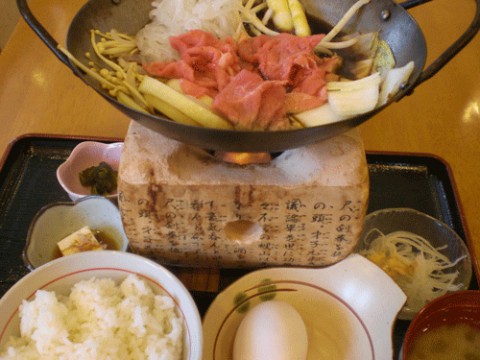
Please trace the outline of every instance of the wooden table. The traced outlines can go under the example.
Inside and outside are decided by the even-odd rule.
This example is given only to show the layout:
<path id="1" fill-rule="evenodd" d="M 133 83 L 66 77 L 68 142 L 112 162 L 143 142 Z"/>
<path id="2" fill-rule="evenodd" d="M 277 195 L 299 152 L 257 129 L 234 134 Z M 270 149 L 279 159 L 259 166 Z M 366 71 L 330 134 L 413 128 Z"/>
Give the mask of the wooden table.
<path id="1" fill-rule="evenodd" d="M 366 149 L 376 151 L 412 152 L 437 155 L 450 165 L 457 188 L 461 206 L 476 258 L 480 258 L 480 37 L 478 35 L 470 44 L 433 78 L 417 88 L 412 95 L 391 106 L 360 127 Z M 68 68 L 58 61 L 27 25 L 21 19 L 0 57 L 0 154 L 4 154 L 14 139 L 26 134 L 54 134 L 69 136 L 123 138 L 131 121 L 74 76 Z M 471 21 L 476 5 L 470 0 L 434 1 L 410 11 L 424 31 L 428 46 L 428 65 L 461 34 Z M 31 10 L 57 41 L 64 43 L 67 28 L 84 0 L 30 0 Z M 216 271 L 204 270 L 179 274 L 183 281 L 192 289 L 215 291 L 218 285 L 218 275 Z"/>

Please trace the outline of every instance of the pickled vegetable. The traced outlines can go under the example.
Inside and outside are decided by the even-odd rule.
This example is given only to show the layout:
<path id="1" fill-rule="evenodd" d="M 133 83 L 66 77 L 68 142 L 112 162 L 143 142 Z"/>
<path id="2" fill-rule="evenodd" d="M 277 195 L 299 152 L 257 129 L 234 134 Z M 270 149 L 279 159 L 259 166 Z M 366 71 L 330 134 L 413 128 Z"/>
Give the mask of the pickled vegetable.
<path id="1" fill-rule="evenodd" d="M 115 191 L 117 187 L 117 180 L 118 172 L 113 169 L 108 163 L 104 162 L 100 162 L 99 166 L 93 166 L 88 168 L 84 170 L 79 173 L 79 179 L 82 185 L 91 189 L 91 194 L 98 195 L 107 195 Z"/>

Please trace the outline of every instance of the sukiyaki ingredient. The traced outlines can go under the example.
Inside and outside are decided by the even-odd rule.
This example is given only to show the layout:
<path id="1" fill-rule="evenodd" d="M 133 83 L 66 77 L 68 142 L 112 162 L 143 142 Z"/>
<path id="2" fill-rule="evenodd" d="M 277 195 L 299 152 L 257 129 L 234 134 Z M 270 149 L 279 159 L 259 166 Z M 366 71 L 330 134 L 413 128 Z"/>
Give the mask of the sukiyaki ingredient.
<path id="1" fill-rule="evenodd" d="M 123 92 L 117 92 L 116 95 L 118 101 L 126 106 L 136 110 L 137 111 L 144 113 L 148 113 L 145 108 L 140 106 L 137 102 L 125 93 Z M 155 104 L 152 104 L 153 107 L 157 109 L 161 112 L 163 112 L 161 109 L 156 107 Z M 163 113 L 168 116 L 170 116 L 166 113 Z M 174 119 L 176 118 L 172 118 L 170 119 Z"/>
<path id="2" fill-rule="evenodd" d="M 294 30 L 295 35 L 300 36 L 311 36 L 311 30 L 307 20 L 303 6 L 299 0 L 288 0 L 288 5 L 291 13 Z"/>
<path id="3" fill-rule="evenodd" d="M 463 284 L 455 284 L 459 272 L 453 269 L 456 264 L 464 258 L 464 256 L 451 260 L 438 249 L 434 248 L 427 239 L 406 231 L 400 231 L 384 234 L 377 229 L 373 229 L 366 238 L 371 239 L 360 253 L 379 266 L 400 286 L 407 296 L 406 307 L 413 311 L 418 311 L 427 303 L 437 297 L 445 294 L 450 291 L 457 291 Z"/>
<path id="4" fill-rule="evenodd" d="M 333 111 L 342 119 L 362 114 L 372 110 L 377 106 L 379 95 L 379 87 L 381 80 L 380 73 L 375 73 L 367 77 L 358 80 L 352 81 L 329 82 L 327 85 L 328 97 L 328 102 L 332 108 Z"/>
<path id="5" fill-rule="evenodd" d="M 199 98 L 204 95 L 214 96 L 224 87 L 230 82 L 231 78 L 241 70 L 240 58 L 237 54 L 237 44 L 231 37 L 223 40 L 216 37 L 212 34 L 201 30 L 193 30 L 177 36 L 172 36 L 170 39 L 171 46 L 179 53 L 180 59 L 173 61 L 148 63 L 143 66 L 149 75 L 164 79 L 178 79 L 183 91 L 192 96 Z"/>
<path id="6" fill-rule="evenodd" d="M 407 82 L 412 73 L 414 69 L 414 63 L 409 61 L 405 66 L 398 68 L 391 69 L 386 71 L 381 87 L 379 99 L 377 106 L 381 106 L 387 103 L 398 92 L 402 85 Z"/>
<path id="7" fill-rule="evenodd" d="M 148 76 L 144 76 L 139 88 L 142 93 L 151 95 L 156 97 L 185 114 L 189 118 L 197 122 L 206 127 L 224 129 L 231 129 L 232 125 L 224 119 L 192 99 L 181 94 L 164 83 L 158 80 Z"/>
<path id="8" fill-rule="evenodd" d="M 322 40 L 321 43 L 325 43 L 330 42 L 333 38 L 339 34 L 341 30 L 345 27 L 346 23 L 354 16 L 361 7 L 369 3 L 371 0 L 359 0 L 351 6 L 348 10 L 332 29 L 326 35 Z"/>
<path id="9" fill-rule="evenodd" d="M 112 31 L 106 33 L 102 33 L 98 31 L 96 33 L 102 36 L 102 41 L 97 43 L 98 53 L 107 56 L 115 58 L 116 57 L 122 56 L 126 53 L 131 54 L 137 53 L 138 49 L 134 37 L 126 34 L 121 33 L 113 29 Z"/>
<path id="10" fill-rule="evenodd" d="M 273 12 L 269 9 L 266 9 L 265 13 L 261 20 L 257 17 L 257 12 L 265 9 L 267 4 L 264 2 L 257 6 L 253 7 L 254 1 L 248 1 L 246 5 L 240 7 L 240 13 L 244 24 L 240 27 L 238 32 L 235 38 L 239 38 L 246 35 L 246 28 L 255 36 L 262 34 L 266 34 L 274 36 L 279 34 L 278 32 L 268 27 L 267 24 L 269 22 Z"/>
<path id="11" fill-rule="evenodd" d="M 328 102 L 316 108 L 297 113 L 292 116 L 298 121 L 305 127 L 310 127 L 323 125 L 340 121 L 342 118 L 338 113 L 333 110 L 331 105 Z"/>
<path id="12" fill-rule="evenodd" d="M 182 1 L 176 0 L 154 0 L 152 3 L 152 9 L 150 13 L 151 22 L 148 24 L 136 34 L 136 42 L 139 49 L 145 62 L 156 61 L 165 61 L 175 59 L 177 56 L 175 50 L 171 48 L 169 41 L 170 36 L 176 36 L 189 31 L 201 29 L 212 34 L 221 39 L 234 36 L 242 25 L 239 9 L 242 2 L 229 0 L 186 0 Z"/>
<path id="13" fill-rule="evenodd" d="M 119 102 L 140 112 L 149 113 L 153 112 L 153 108 L 138 91 L 138 85 L 143 74 L 141 74 L 142 70 L 139 64 L 135 62 L 128 62 L 122 58 L 118 58 L 116 63 L 107 58 L 100 53 L 101 47 L 97 46 L 96 35 L 101 36 L 101 40 L 109 36 L 109 33 L 104 34 L 94 30 L 91 31 L 92 46 L 98 57 L 103 60 L 106 67 L 100 68 L 94 60 L 89 61 L 89 67 L 85 65 L 77 59 L 64 47 L 59 45 L 58 49 L 66 55 L 72 63 L 91 77 L 99 82 L 100 86 L 108 92 L 111 96 L 116 97 Z M 86 57 L 91 59 L 91 54 L 87 52 Z"/>
<path id="14" fill-rule="evenodd" d="M 375 72 L 380 72 L 374 65 L 375 59 L 378 55 L 379 43 L 379 34 L 376 32 L 368 32 L 370 33 L 358 34 L 353 34 L 342 37 L 342 41 L 354 40 L 355 42 L 351 46 L 337 50 L 338 56 L 342 58 L 342 63 L 341 72 L 343 77 L 351 79 L 360 79 L 368 76 Z"/>
<path id="15" fill-rule="evenodd" d="M 242 320 L 235 335 L 233 350 L 233 360 L 263 360 L 267 359 L 284 360 L 301 360 L 307 358 L 308 346 L 308 336 L 305 324 L 301 316 L 293 306 L 286 302 L 275 300 L 271 300 L 260 303 L 247 312 L 246 316 Z"/>
<path id="16" fill-rule="evenodd" d="M 162 114 L 182 124 L 228 129 L 264 131 L 293 129 L 299 127 L 335 122 L 367 112 L 385 104 L 401 88 L 400 79 L 406 81 L 408 72 L 397 78 L 398 72 L 392 72 L 381 100 L 372 108 L 372 100 L 380 90 L 380 83 L 373 89 L 374 72 L 380 72 L 382 81 L 394 63 L 393 55 L 385 49 L 386 42 L 378 39 L 378 33 L 346 35 L 333 41 L 352 17 L 371 0 L 357 0 L 327 35 L 322 34 L 310 35 L 310 25 L 300 0 L 195 0 L 156 0 L 152 3 L 151 20 L 136 36 L 124 35 L 114 30 L 104 33 L 92 29 L 91 38 L 94 54 L 87 54 L 89 67 L 82 64 L 63 48 L 59 47 L 75 65 L 100 82 L 102 88 L 124 105 L 143 113 Z M 293 26 L 291 32 L 279 32 L 280 28 L 272 19 L 282 11 L 286 14 L 287 10 Z M 160 81 L 155 92 L 141 85 L 146 75 Z M 328 82 L 346 82 L 353 84 L 339 92 L 335 83 L 328 87 Z M 350 91 L 357 84 L 368 83 L 372 88 Z M 172 104 L 172 97 L 182 104 L 188 104 L 188 109 L 181 108 L 176 101 Z M 326 116 L 319 119 L 309 119 L 314 116 Z M 169 94 L 169 99 L 162 98 L 164 93 Z M 175 87 L 168 83 L 176 80 Z M 283 16 L 277 16 L 277 23 Z M 200 114 L 208 114 L 206 119 Z"/>
<path id="17" fill-rule="evenodd" d="M 179 78 L 183 93 L 196 97 L 207 95 L 214 97 L 213 110 L 217 111 L 232 123 L 236 129 L 255 130 L 270 130 L 287 129 L 291 126 L 287 114 L 304 111 L 319 106 L 327 101 L 327 91 L 325 87 L 329 78 L 338 78 L 334 73 L 339 63 L 339 57 L 322 58 L 315 55 L 313 49 L 324 35 L 300 37 L 285 33 L 274 36 L 261 35 L 243 40 L 237 44 L 230 39 L 221 40 L 201 30 L 195 30 L 170 39 L 172 46 L 180 52 L 180 59 L 174 62 L 152 63 L 145 67 L 150 74 L 163 78 Z"/>
<path id="18" fill-rule="evenodd" d="M 272 20 L 274 24 L 279 30 L 289 32 L 293 30 L 293 22 L 289 6 L 289 0 L 265 0 L 270 10 L 271 9 L 273 13 Z"/>
<path id="19" fill-rule="evenodd" d="M 396 64 L 394 56 L 390 47 L 385 40 L 378 40 L 376 43 L 375 55 L 373 59 L 373 71 L 379 71 L 383 78 L 385 73 L 389 70 L 395 68 Z M 413 61 L 412 64 L 413 66 Z"/>
<path id="20" fill-rule="evenodd" d="M 266 0 L 268 7 L 272 12 L 272 21 L 276 28 L 283 32 L 292 32 L 298 36 L 307 36 L 311 35 L 310 27 L 306 18 L 303 6 L 298 0 Z"/>
<path id="21" fill-rule="evenodd" d="M 181 111 L 174 107 L 169 104 L 163 100 L 156 96 L 148 94 L 144 94 L 145 98 L 155 109 L 164 114 L 174 121 L 185 125 L 189 125 L 200 126 L 200 124 L 194 121 Z"/>
<path id="22" fill-rule="evenodd" d="M 288 125 L 288 120 L 285 116 L 284 104 L 286 95 L 286 91 L 281 81 L 264 81 L 259 74 L 246 70 L 241 70 L 232 80 L 215 98 L 214 107 L 216 109 L 232 122 L 237 129 L 257 129 L 261 130 L 270 129 L 286 129 Z"/>

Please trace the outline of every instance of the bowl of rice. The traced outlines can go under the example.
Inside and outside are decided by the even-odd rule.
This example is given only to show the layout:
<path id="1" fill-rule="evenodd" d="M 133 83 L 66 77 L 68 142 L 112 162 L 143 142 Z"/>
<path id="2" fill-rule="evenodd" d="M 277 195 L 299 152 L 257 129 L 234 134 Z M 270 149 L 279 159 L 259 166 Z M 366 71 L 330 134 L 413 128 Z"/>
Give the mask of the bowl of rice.
<path id="1" fill-rule="evenodd" d="M 403 320 L 411 320 L 423 307 L 436 298 L 446 294 L 469 288 L 472 276 L 472 264 L 467 243 L 453 229 L 443 222 L 429 215 L 410 208 L 387 208 L 372 212 L 366 216 L 364 228 L 360 236 L 357 252 L 369 259 L 383 269 L 402 289 L 407 296 L 407 300 L 398 317 Z"/>
<path id="2" fill-rule="evenodd" d="M 61 359 L 148 359 L 197 360 L 202 358 L 202 326 L 198 309 L 191 295 L 177 277 L 164 267 L 150 260 L 135 254 L 105 250 L 107 251 L 79 253 L 54 260 L 32 271 L 10 288 L 0 300 L 0 359 L 21 359 L 25 360 L 42 358 Z"/>

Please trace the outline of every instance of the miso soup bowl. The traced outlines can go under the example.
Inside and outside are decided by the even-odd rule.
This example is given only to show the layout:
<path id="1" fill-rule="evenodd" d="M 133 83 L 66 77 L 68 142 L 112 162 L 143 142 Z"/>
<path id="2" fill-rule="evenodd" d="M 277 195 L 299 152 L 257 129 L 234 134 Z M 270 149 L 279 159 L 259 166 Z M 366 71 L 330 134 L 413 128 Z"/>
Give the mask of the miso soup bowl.
<path id="1" fill-rule="evenodd" d="M 466 290 L 453 293 L 447 294 L 432 301 L 423 308 L 413 319 L 407 331 L 403 345 L 400 360 L 410 360 L 412 351 L 420 336 L 445 325 L 445 331 L 452 331 L 452 325 L 461 324 L 466 324 L 471 326 L 472 330 L 477 332 L 477 338 L 480 337 L 480 290 Z M 480 354 L 480 343 L 472 343 L 471 349 L 467 349 L 476 357 L 464 357 L 459 352 L 452 358 L 461 359 L 476 359 Z M 441 352 L 445 352 L 447 347 L 461 340 L 456 336 L 452 334 L 450 337 L 452 343 L 435 344 L 436 350 Z M 434 354 L 429 354 L 429 359 L 435 359 L 438 357 Z"/>

